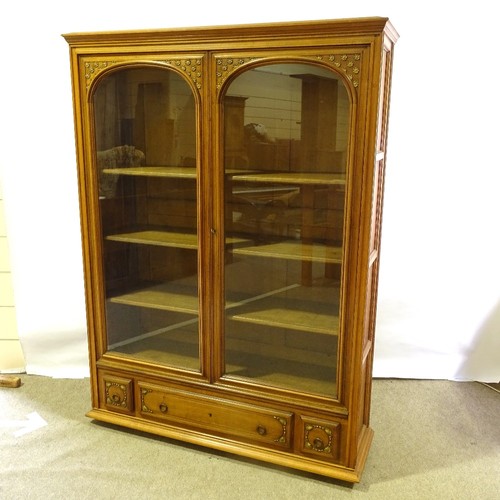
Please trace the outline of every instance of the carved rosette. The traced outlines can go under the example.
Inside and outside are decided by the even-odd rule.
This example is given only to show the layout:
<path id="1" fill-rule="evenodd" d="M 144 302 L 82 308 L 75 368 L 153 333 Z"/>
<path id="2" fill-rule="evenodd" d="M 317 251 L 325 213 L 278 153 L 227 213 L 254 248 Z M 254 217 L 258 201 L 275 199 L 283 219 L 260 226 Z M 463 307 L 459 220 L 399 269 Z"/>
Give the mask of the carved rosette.
<path id="1" fill-rule="evenodd" d="M 331 453 L 332 447 L 332 430 L 329 428 L 324 426 L 307 424 L 305 427 L 305 435 L 304 444 L 305 448 L 318 452 L 325 453 Z"/>
<path id="2" fill-rule="evenodd" d="M 220 90 L 223 84 L 226 80 L 231 74 L 233 72 L 241 66 L 255 59 L 256 58 L 217 58 L 216 85 L 217 89 Z"/>
<path id="3" fill-rule="evenodd" d="M 302 444 L 302 451 L 308 453 L 323 457 L 325 459 L 338 459 L 340 450 L 340 424 L 336 422 L 319 420 L 302 417 L 303 425 L 301 438 Z"/>

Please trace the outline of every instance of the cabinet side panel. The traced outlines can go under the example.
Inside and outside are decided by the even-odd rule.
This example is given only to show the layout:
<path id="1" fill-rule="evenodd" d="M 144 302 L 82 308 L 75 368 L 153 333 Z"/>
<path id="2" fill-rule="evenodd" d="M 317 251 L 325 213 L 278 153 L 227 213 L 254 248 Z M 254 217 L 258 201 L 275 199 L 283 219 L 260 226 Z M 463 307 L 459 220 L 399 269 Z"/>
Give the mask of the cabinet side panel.
<path id="1" fill-rule="evenodd" d="M 86 93 L 85 82 L 80 76 L 84 73 L 81 66 L 82 62 L 77 49 L 70 47 L 70 58 L 75 139 L 76 151 L 76 160 L 80 209 L 80 222 L 82 242 L 82 251 L 84 276 L 88 344 L 91 385 L 91 392 L 92 408 L 99 407 L 97 378 L 96 371 L 96 354 L 98 346 L 94 325 L 95 300 L 93 290 L 93 282 L 91 274 L 90 227 L 92 216 L 88 201 L 85 162 L 85 137 L 88 132 L 84 116 L 86 108 Z"/>
<path id="2" fill-rule="evenodd" d="M 382 49 L 377 132 L 377 149 L 375 157 L 375 161 L 371 223 L 370 252 L 368 277 L 366 293 L 367 302 L 364 333 L 363 360 L 363 370 L 366 376 L 363 384 L 364 388 L 363 425 L 369 426 L 370 414 L 373 358 L 374 354 L 374 339 L 376 323 L 379 266 L 380 256 L 380 249 L 385 173 L 390 95 L 392 68 L 392 54 L 393 44 L 389 38 L 385 37 Z"/>

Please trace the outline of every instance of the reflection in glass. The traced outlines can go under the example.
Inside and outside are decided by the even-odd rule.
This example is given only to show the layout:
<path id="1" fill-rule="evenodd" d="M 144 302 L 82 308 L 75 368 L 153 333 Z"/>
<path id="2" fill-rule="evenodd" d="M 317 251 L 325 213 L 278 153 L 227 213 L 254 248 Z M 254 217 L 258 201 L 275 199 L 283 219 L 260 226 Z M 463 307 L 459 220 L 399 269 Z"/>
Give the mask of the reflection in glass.
<path id="1" fill-rule="evenodd" d="M 348 146 L 350 103 L 348 93 L 341 79 L 332 71 L 310 64 L 273 64 L 253 68 L 242 73 L 230 83 L 223 100 L 225 125 L 224 138 L 226 254 L 225 261 L 225 377 L 250 379 L 261 384 L 336 397 L 336 390 L 339 319 L 346 167 Z"/>
<path id="2" fill-rule="evenodd" d="M 197 224 L 195 106 L 192 91 L 183 78 L 173 71 L 150 67 L 117 70 L 98 82 L 93 101 L 99 196 L 104 262 L 108 350 L 146 360 L 199 371 L 197 236 Z"/>

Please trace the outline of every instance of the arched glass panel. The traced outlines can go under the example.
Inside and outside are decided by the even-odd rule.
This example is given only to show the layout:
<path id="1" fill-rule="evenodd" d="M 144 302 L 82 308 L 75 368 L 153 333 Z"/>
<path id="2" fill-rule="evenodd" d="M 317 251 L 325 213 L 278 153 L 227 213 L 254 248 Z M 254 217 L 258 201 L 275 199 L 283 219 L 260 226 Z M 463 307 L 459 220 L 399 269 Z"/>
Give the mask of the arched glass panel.
<path id="1" fill-rule="evenodd" d="M 350 98 L 342 79 L 333 71 L 311 64 L 280 63 L 255 67 L 239 74 L 229 85 L 223 99 L 224 133 L 226 255 L 225 260 L 225 377 L 250 380 L 256 383 L 333 397 L 337 394 L 338 349 L 346 168 L 349 136 Z"/>
<path id="2" fill-rule="evenodd" d="M 197 215 L 197 193 L 195 104 L 192 90 L 185 80 L 173 70 L 145 66 L 125 69 L 113 72 L 99 82 L 93 98 L 95 141 L 97 152 L 96 165 L 103 252 L 104 291 L 106 304 L 107 350 L 145 360 L 196 371 L 200 371 L 198 322 Z"/>

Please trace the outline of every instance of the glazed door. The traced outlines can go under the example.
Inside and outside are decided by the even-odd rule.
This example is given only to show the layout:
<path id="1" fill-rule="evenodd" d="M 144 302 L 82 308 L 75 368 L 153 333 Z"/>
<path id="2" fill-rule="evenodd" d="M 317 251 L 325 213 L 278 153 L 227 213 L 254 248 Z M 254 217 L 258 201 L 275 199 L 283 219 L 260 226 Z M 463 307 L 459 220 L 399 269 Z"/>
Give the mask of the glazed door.
<path id="1" fill-rule="evenodd" d="M 337 392 L 343 256 L 346 169 L 349 150 L 349 134 L 351 107 L 349 94 L 341 76 L 330 68 L 303 62 L 282 62 L 255 66 L 237 73 L 224 89 L 220 102 L 224 124 L 223 143 L 225 241 L 224 274 L 225 301 L 223 379 L 336 398 Z"/>
<path id="2" fill-rule="evenodd" d="M 169 68 L 150 65 L 121 67 L 98 80 L 92 98 L 95 149 L 97 153 L 94 159 L 98 201 L 100 242 L 102 249 L 103 298 L 105 314 L 104 351 L 119 356 L 196 372 L 201 372 L 198 293 L 198 171 L 197 167 L 196 100 L 192 87 L 183 75 Z"/>

